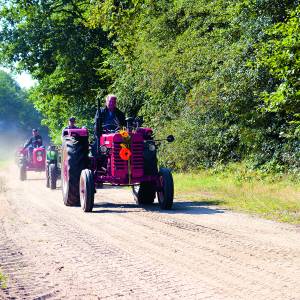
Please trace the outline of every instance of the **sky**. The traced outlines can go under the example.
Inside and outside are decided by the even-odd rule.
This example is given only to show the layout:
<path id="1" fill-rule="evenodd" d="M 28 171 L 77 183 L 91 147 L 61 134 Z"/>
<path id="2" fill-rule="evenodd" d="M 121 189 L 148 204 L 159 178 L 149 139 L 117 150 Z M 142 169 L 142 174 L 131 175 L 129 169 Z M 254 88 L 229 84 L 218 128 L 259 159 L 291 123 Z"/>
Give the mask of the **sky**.
<path id="1" fill-rule="evenodd" d="M 13 75 L 14 78 L 22 88 L 28 89 L 33 86 L 36 82 L 36 81 L 32 79 L 31 75 L 28 73 L 23 72 L 23 73 L 15 75 Z"/>
<path id="2" fill-rule="evenodd" d="M 33 80 L 30 74 L 26 72 L 22 72 L 21 74 L 15 74 L 8 69 L 3 67 L 0 67 L 0 69 L 1 69 L 10 74 L 18 83 L 22 88 L 27 89 L 28 89 L 37 83 L 37 81 Z"/>

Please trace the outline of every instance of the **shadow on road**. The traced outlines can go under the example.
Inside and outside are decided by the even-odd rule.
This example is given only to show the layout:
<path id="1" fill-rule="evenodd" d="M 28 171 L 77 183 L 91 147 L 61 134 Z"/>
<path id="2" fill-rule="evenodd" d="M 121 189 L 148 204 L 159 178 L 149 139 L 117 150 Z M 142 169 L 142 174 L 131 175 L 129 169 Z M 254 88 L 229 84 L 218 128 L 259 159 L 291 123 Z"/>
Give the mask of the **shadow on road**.
<path id="1" fill-rule="evenodd" d="M 162 213 L 171 214 L 217 214 L 224 213 L 224 209 L 219 209 L 213 206 L 219 205 L 223 203 L 223 201 L 215 200 L 213 201 L 186 201 L 174 202 L 173 206 L 171 210 L 161 210 L 158 203 L 155 203 L 151 205 L 147 205 L 139 206 L 134 203 L 130 203 L 126 204 L 122 203 L 102 202 L 95 203 L 93 213 L 120 213 L 137 212 L 141 210 L 141 209 L 147 211 Z"/>
<path id="2" fill-rule="evenodd" d="M 94 203 L 94 208 L 92 212 L 93 213 L 126 213 L 133 212 L 138 208 L 140 208 L 135 204 L 126 204 L 116 203 L 104 202 Z"/>
<path id="3" fill-rule="evenodd" d="M 220 205 L 224 202 L 220 200 L 216 200 L 212 201 L 186 201 L 174 202 L 172 210 L 168 211 L 163 211 L 169 214 L 175 214 L 179 213 L 188 214 L 217 214 L 224 213 L 224 210 L 215 207 L 213 206 Z"/>

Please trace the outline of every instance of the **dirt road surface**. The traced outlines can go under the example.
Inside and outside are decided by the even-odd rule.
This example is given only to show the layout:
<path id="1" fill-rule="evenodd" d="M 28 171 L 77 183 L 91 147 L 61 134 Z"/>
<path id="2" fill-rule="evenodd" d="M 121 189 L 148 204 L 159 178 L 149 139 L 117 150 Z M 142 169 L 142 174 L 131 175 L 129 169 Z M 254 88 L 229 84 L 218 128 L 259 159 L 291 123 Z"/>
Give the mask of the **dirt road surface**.
<path id="1" fill-rule="evenodd" d="M 300 299 L 300 231 L 298 227 L 272 222 L 206 205 L 200 202 L 188 202 L 183 199 L 177 200 L 172 211 L 160 211 L 157 204 L 146 208 L 140 208 L 136 206 L 128 189 L 99 189 L 96 195 L 96 203 L 93 213 L 85 213 L 78 207 L 67 207 L 63 205 L 60 189 L 53 191 L 45 188 L 44 173 L 28 173 L 28 181 L 20 182 L 17 177 L 17 168 L 12 166 L 3 171 L 0 175 L 6 183 L 6 191 L 0 194 L 0 270 L 8 277 L 6 289 L 0 289 L 0 299 L 257 299 Z"/>

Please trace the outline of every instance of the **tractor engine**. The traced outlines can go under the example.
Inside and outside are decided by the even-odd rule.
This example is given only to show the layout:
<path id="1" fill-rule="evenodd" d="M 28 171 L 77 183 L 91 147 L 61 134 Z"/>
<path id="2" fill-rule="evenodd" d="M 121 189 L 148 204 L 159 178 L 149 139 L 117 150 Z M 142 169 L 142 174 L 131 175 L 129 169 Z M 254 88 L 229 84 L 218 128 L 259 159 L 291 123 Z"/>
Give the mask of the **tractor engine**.
<path id="1" fill-rule="evenodd" d="M 102 158 L 101 163 L 105 170 L 106 176 L 116 179 L 121 184 L 125 184 L 129 182 L 129 179 L 132 183 L 136 180 L 140 179 L 144 174 L 144 160 L 143 156 L 144 146 L 144 140 L 142 135 L 138 133 L 130 133 L 130 143 L 129 150 L 131 154 L 128 160 L 123 159 L 120 154 L 124 144 L 124 140 L 120 133 L 113 133 L 111 134 L 103 134 L 100 138 L 100 150 Z M 104 163 L 106 166 L 105 168 Z"/>

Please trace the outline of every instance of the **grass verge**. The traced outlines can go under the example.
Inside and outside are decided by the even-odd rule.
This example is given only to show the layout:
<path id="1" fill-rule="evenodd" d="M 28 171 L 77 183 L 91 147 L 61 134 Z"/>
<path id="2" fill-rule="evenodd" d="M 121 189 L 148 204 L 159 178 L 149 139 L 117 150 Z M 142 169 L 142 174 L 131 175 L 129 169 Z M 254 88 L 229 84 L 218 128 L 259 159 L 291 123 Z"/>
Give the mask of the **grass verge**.
<path id="1" fill-rule="evenodd" d="M 295 224 L 300 224 L 300 181 L 296 176 L 288 175 L 271 174 L 267 175 L 261 172 L 248 170 L 245 166 L 237 165 L 232 165 L 225 170 L 219 171 L 201 171 L 193 173 L 180 173 L 174 174 L 175 193 L 175 197 L 188 200 L 197 201 L 203 201 L 209 204 L 219 205 L 225 208 L 256 214 L 268 219 Z"/>
<path id="2" fill-rule="evenodd" d="M 6 190 L 5 182 L 4 178 L 0 176 L 0 193 L 5 192 Z M 8 161 L 4 160 L 0 160 L 0 170 L 4 168 L 8 163 Z"/>
<path id="3" fill-rule="evenodd" d="M 4 168 L 7 164 L 8 166 L 8 161 L 6 160 L 1 160 L 0 158 L 0 169 Z"/>
<path id="4" fill-rule="evenodd" d="M 7 276 L 4 275 L 1 271 L 0 269 L 0 288 L 4 289 L 7 288 Z"/>

